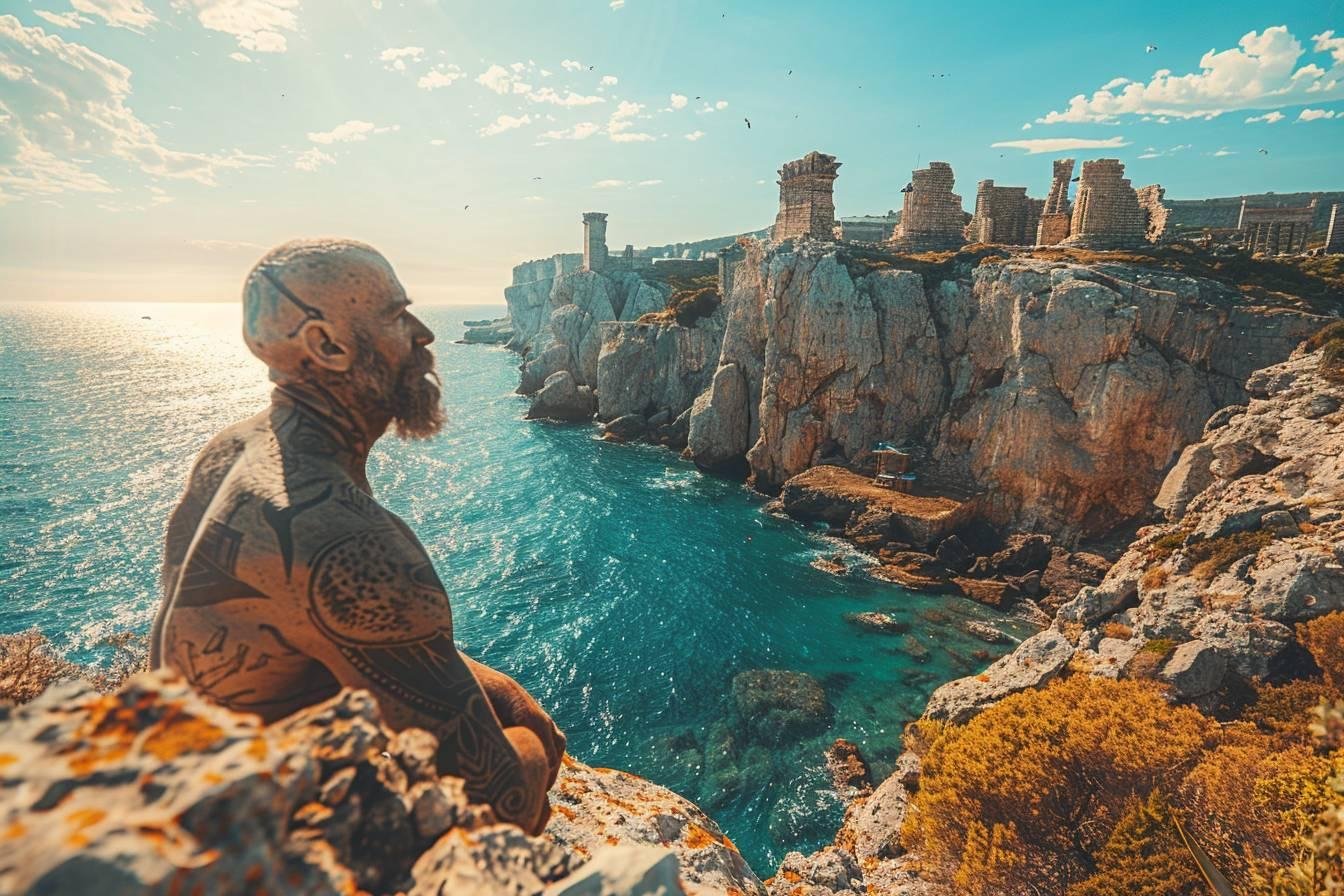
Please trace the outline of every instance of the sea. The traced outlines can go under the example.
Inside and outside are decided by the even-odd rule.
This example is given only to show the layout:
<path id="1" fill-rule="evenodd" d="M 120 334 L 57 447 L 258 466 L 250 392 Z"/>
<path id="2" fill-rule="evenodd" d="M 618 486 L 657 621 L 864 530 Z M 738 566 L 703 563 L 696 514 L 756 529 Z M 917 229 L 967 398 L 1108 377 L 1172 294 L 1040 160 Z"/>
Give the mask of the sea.
<path id="1" fill-rule="evenodd" d="M 977 672 L 1008 648 L 985 645 L 962 630 L 967 620 L 989 620 L 1020 637 L 1026 633 L 964 598 L 912 593 L 866 575 L 862 558 L 838 538 L 766 512 L 767 499 L 737 481 L 706 475 L 666 448 L 602 442 L 594 426 L 525 421 L 528 400 L 516 394 L 519 357 L 499 347 L 457 344 L 465 320 L 502 316 L 502 305 L 416 307 L 434 332 L 449 421 L 443 434 L 421 443 L 385 438 L 373 450 L 368 473 L 378 499 L 408 522 L 423 541 L 451 598 L 459 649 L 519 680 L 558 721 L 574 756 L 593 765 L 626 769 L 681 793 L 705 808 L 763 877 L 791 850 L 809 851 L 832 840 L 844 812 L 826 769 L 823 750 L 841 736 L 859 745 L 879 778 L 892 768 L 904 723 L 915 718 L 938 683 Z M 0 633 L 39 629 L 72 660 L 107 663 L 118 635 L 146 633 L 157 606 L 163 527 L 196 453 L 220 428 L 263 409 L 270 393 L 264 369 L 241 343 L 239 308 L 233 304 L 98 303 L 0 303 Z M 832 713 L 824 729 L 800 739 L 751 736 L 733 710 L 732 679 L 756 668 L 809 674 L 824 688 Z M 905 633 L 872 632 L 845 618 L 861 611 L 886 611 L 909 628 Z M 853 571 L 837 576 L 811 564 L 841 554 Z"/>

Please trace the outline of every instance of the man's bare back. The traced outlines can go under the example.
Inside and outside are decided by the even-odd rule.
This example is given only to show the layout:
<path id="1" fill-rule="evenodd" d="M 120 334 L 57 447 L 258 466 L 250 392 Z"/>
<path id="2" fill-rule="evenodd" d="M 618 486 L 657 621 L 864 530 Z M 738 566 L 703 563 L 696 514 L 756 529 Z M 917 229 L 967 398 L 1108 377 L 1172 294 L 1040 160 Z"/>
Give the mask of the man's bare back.
<path id="1" fill-rule="evenodd" d="M 167 531 L 163 572 L 164 598 L 151 635 L 151 665 L 173 667 L 213 700 L 272 721 L 352 686 L 370 689 L 393 728 L 422 727 L 440 738 L 440 770 L 465 777 L 470 794 L 530 831 L 539 830 L 549 813 L 544 800 L 564 750 L 564 737 L 524 689 L 507 676 L 473 662 L 455 650 L 450 602 L 425 550 L 406 524 L 375 501 L 363 470 L 370 444 L 391 424 L 423 435 L 438 428 L 438 390 L 424 379 L 432 368 L 431 333 L 407 311 L 405 296 L 386 262 L 359 244 L 295 244 L 272 251 L 248 280 L 246 336 L 253 351 L 269 363 L 277 384 L 270 409 L 223 431 L 200 453 Z"/>

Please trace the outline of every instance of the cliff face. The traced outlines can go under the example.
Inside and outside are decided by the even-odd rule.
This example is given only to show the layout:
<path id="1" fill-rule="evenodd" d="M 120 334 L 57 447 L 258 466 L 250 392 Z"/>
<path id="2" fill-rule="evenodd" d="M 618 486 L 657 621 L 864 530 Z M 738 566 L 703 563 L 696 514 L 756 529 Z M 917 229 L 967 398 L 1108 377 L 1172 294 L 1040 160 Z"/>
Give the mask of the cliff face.
<path id="1" fill-rule="evenodd" d="M 383 725 L 376 704 L 365 691 L 349 691 L 270 726 L 207 702 L 174 675 L 155 673 L 135 676 L 115 694 L 101 695 L 78 683 L 58 685 L 27 706 L 0 709 L 0 827 L 4 829 L 5 857 L 0 863 L 0 891 L 11 894 L 65 893 L 144 894 L 192 893 L 407 893 L 414 896 L 608 893 L 614 896 L 647 896 L 672 892 L 764 894 L 763 887 L 719 829 L 693 804 L 636 776 L 584 766 L 568 757 L 552 792 L 553 822 L 539 838 L 495 820 L 489 807 L 469 803 L 461 780 L 435 774 L 436 739 L 413 728 L 394 734 Z"/>
<path id="2" fill-rule="evenodd" d="M 1059 610 L 1053 627 L 1030 639 L 979 677 L 951 682 L 934 692 L 925 715 L 962 721 L 1011 692 L 1037 686 L 1068 669 L 1083 668 L 1097 675 L 1155 677 L 1171 685 L 1177 698 L 1208 707 L 1240 680 L 1272 678 L 1301 671 L 1302 653 L 1295 645 L 1293 625 L 1344 607 L 1344 386 L 1319 376 L 1320 353 L 1300 357 L 1255 373 L 1248 381 L 1249 405 L 1225 408 L 1210 419 L 1200 440 L 1187 447 L 1163 483 L 1156 502 L 1171 517 L 1167 524 L 1145 528 L 1098 586 L 1084 588 Z"/>
<path id="3" fill-rule="evenodd" d="M 718 369 L 691 413 L 688 451 L 698 464 L 714 469 L 744 458 L 756 486 L 773 492 L 790 477 L 823 461 L 865 465 L 874 441 L 921 443 L 927 470 L 984 491 L 984 511 L 995 523 L 1047 530 L 1067 538 L 1097 534 L 1144 509 L 1170 463 L 1218 406 L 1246 400 L 1240 384 L 1252 369 L 1283 359 L 1322 319 L 1305 313 L 1252 308 L 1223 286 L 1150 268 L 1111 264 L 1083 265 L 1022 259 L 984 262 L 966 277 L 932 281 L 911 271 L 849 269 L 833 245 L 748 244 L 725 296 L 727 319 Z"/>

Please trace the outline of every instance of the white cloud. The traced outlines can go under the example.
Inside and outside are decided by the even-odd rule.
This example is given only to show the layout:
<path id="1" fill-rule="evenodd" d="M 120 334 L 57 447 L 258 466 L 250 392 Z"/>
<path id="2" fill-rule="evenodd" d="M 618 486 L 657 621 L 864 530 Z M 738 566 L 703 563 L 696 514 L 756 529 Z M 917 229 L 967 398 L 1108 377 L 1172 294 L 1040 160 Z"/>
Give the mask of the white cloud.
<path id="1" fill-rule="evenodd" d="M 718 100 L 714 106 L 715 109 L 720 111 L 726 109 L 728 106 L 728 102 L 724 100 Z"/>
<path id="2" fill-rule="evenodd" d="M 441 146 L 446 145 L 447 141 L 442 138 L 434 138 L 429 141 L 431 145 L 436 146 Z"/>
<path id="3" fill-rule="evenodd" d="M 294 165 L 298 170 L 313 171 L 326 164 L 332 164 L 336 161 L 332 156 L 315 147 L 297 155 Z"/>
<path id="4" fill-rule="evenodd" d="M 250 57 L 241 52 L 234 52 L 229 55 L 229 59 L 242 63 L 249 63 L 252 61 Z"/>
<path id="5" fill-rule="evenodd" d="M 1179 152 L 1194 148 L 1192 144 L 1180 144 L 1164 150 L 1159 150 L 1154 147 L 1147 147 L 1142 155 L 1141 153 L 1137 158 L 1142 159 L 1149 159 L 1172 155 Z"/>
<path id="6" fill-rule="evenodd" d="M 542 136 L 551 139 L 578 140 L 586 139 L 600 132 L 601 128 L 598 124 L 591 122 L 580 122 L 567 129 L 547 132 Z"/>
<path id="7" fill-rule="evenodd" d="M 387 69 L 394 71 L 406 71 L 407 61 L 414 62 L 420 60 L 423 56 L 425 51 L 423 47 L 409 46 L 405 47 L 384 49 L 379 56 L 380 61 L 384 62 Z"/>
<path id="8" fill-rule="evenodd" d="M 262 250 L 267 247 L 248 241 L 227 240 L 219 239 L 194 239 L 186 241 L 190 246 L 207 251 L 219 251 L 223 252 L 245 250 Z"/>
<path id="9" fill-rule="evenodd" d="M 1337 114 L 1334 110 L 1314 109 L 1308 108 L 1301 111 L 1297 119 L 1300 122 L 1306 122 L 1320 120 L 1326 120 L 1335 118 Z"/>
<path id="10" fill-rule="evenodd" d="M 705 135 L 705 131 L 697 130 L 684 135 L 684 138 L 689 141 L 697 141 Z"/>
<path id="11" fill-rule="evenodd" d="M 645 108 L 643 104 L 631 101 L 622 101 L 610 117 L 607 127 L 608 135 L 613 142 L 650 142 L 656 139 L 652 134 L 629 131 L 634 120 Z"/>
<path id="12" fill-rule="evenodd" d="M 1282 112 L 1276 111 L 1272 111 L 1258 116 L 1252 116 L 1245 119 L 1245 123 L 1252 123 L 1261 122 L 1269 124 L 1277 123 L 1286 117 Z"/>
<path id="13" fill-rule="evenodd" d="M 603 86 L 615 86 L 618 82 L 618 77 L 611 75 L 605 75 L 600 80 L 600 84 Z"/>
<path id="14" fill-rule="evenodd" d="M 613 10 L 617 10 L 622 9 L 625 5 L 626 0 L 610 0 L 609 6 Z"/>
<path id="15" fill-rule="evenodd" d="M 524 201 L 533 202 L 537 202 L 544 201 L 543 197 L 538 195 L 532 195 L 524 197 Z"/>
<path id="16" fill-rule="evenodd" d="M 995 142 L 991 145 L 995 148 L 1014 148 L 1026 150 L 1028 154 L 1039 154 L 1081 149 L 1118 148 L 1131 145 L 1120 136 L 1103 139 L 1068 138 L 1045 138 Z"/>
<path id="17" fill-rule="evenodd" d="M 96 15 L 109 25 L 140 31 L 157 21 L 157 16 L 140 0 L 71 0 L 71 5 L 76 12 Z"/>
<path id="18" fill-rule="evenodd" d="M 561 67 L 566 70 L 573 71 L 579 71 L 584 68 L 583 64 L 576 60 L 566 59 L 561 62 Z"/>
<path id="19" fill-rule="evenodd" d="M 74 29 L 78 29 L 84 24 L 92 24 L 92 20 L 74 11 L 63 13 L 56 13 L 44 10 L 34 10 L 34 14 L 48 22 L 59 27 Z"/>
<path id="20" fill-rule="evenodd" d="M 626 181 L 615 179 L 606 179 L 595 182 L 593 186 L 594 188 L 605 189 L 618 188 L 626 185 Z"/>
<path id="21" fill-rule="evenodd" d="M 670 95 L 670 108 L 674 110 L 684 109 L 688 103 L 688 98 L 684 95 L 674 93 Z"/>
<path id="22" fill-rule="evenodd" d="M 243 49 L 258 52 L 284 52 L 287 48 L 287 40 L 283 32 L 296 30 L 299 0 L 174 0 L 174 5 L 180 8 L 195 7 L 200 25 L 208 29 L 232 35 Z M 77 5 L 90 0 L 71 0 Z"/>
<path id="23" fill-rule="evenodd" d="M 488 69 L 477 77 L 476 82 L 498 94 L 505 94 L 510 93 L 513 77 L 509 70 L 497 64 L 492 64 Z"/>
<path id="24" fill-rule="evenodd" d="M 1211 154 L 1215 157 L 1224 157 L 1236 154 L 1236 152 L 1223 147 Z"/>
<path id="25" fill-rule="evenodd" d="M 1335 37 L 1333 30 L 1328 30 L 1312 37 L 1315 52 L 1329 52 L 1337 64 L 1344 64 L 1344 36 Z"/>
<path id="26" fill-rule="evenodd" d="M 1023 123 L 1021 130 L 1026 131 L 1032 128 L 1032 123 Z"/>
<path id="27" fill-rule="evenodd" d="M 531 123 L 531 118 L 527 114 L 517 117 L 506 114 L 502 114 L 493 122 L 478 131 L 483 136 L 493 136 Z"/>
<path id="28" fill-rule="evenodd" d="M 565 107 L 573 107 L 591 105 L 605 102 L 605 98 L 598 96 L 577 94 L 572 91 L 568 91 L 563 95 L 548 87 L 543 87 L 534 91 L 528 88 L 525 95 L 529 102 L 538 103 L 547 103 Z"/>
<path id="29" fill-rule="evenodd" d="M 638 186 L 643 187 L 659 185 L 664 182 L 660 179 L 651 179 L 647 180 L 638 181 Z"/>
<path id="30" fill-rule="evenodd" d="M 632 142 L 651 142 L 658 139 L 651 134 L 642 132 L 615 132 L 608 135 L 613 142 L 623 143 Z"/>
<path id="31" fill-rule="evenodd" d="M 327 132 L 310 132 L 306 135 L 310 141 L 325 145 L 344 142 L 358 142 L 366 140 L 370 134 L 380 134 L 399 130 L 400 125 L 395 125 L 379 127 L 370 122 L 359 120 L 349 120 Z"/>
<path id="32" fill-rule="evenodd" d="M 422 89 L 431 90 L 443 87 L 449 86 L 460 78 L 465 77 L 465 73 L 456 64 L 441 64 L 420 77 L 417 81 L 417 86 Z"/>
<path id="33" fill-rule="evenodd" d="M 1212 118 L 1232 110 L 1271 109 L 1344 97 L 1344 43 L 1327 32 L 1314 36 L 1316 52 L 1330 52 L 1336 64 L 1328 71 L 1313 63 L 1297 67 L 1305 48 L 1283 25 L 1245 33 L 1237 48 L 1220 51 L 1210 50 L 1199 61 L 1200 71 L 1178 76 L 1165 69 L 1156 72 L 1148 82 L 1129 81 L 1121 85 L 1116 78 L 1089 96 L 1080 94 L 1072 98 L 1065 110 L 1048 112 L 1038 123 L 1114 122 L 1126 115 L 1153 116 L 1160 123 L 1173 118 Z"/>
<path id="34" fill-rule="evenodd" d="M 1102 86 L 1101 90 L 1112 90 L 1130 83 L 1129 78 L 1117 77 L 1108 82 Z"/>
<path id="35" fill-rule="evenodd" d="M 198 153 L 165 148 L 154 129 L 129 108 L 132 71 L 119 63 L 39 27 L 25 27 L 14 16 L 0 15 L 0 78 L 5 82 L 0 94 L 0 189 L 7 198 L 68 191 L 113 192 L 111 185 L 89 167 L 99 159 L 115 158 L 157 177 L 190 179 L 212 186 L 219 171 L 268 163 L 269 158 L 240 152 Z"/>

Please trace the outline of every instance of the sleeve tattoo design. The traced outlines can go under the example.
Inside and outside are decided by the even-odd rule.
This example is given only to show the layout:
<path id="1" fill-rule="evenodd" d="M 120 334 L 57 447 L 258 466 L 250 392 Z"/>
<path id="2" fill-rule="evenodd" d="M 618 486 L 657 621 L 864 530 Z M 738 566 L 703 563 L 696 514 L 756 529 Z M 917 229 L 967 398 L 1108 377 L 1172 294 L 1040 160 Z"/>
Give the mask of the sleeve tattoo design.
<path id="1" fill-rule="evenodd" d="M 470 792 L 515 819 L 525 810 L 528 798 L 518 774 L 517 759 L 475 678 L 455 650 L 446 594 L 426 555 L 408 561 L 407 540 L 393 528 L 376 528 L 346 534 L 325 546 L 314 558 L 309 583 L 309 613 L 315 627 L 361 675 L 408 708 L 437 721 L 441 761 L 466 779 Z M 425 620 L 443 620 L 426 633 Z"/>

